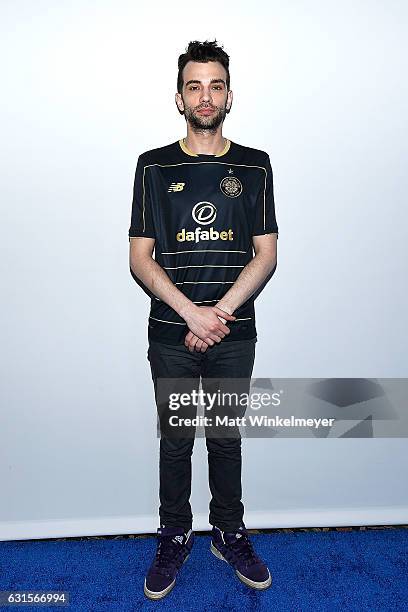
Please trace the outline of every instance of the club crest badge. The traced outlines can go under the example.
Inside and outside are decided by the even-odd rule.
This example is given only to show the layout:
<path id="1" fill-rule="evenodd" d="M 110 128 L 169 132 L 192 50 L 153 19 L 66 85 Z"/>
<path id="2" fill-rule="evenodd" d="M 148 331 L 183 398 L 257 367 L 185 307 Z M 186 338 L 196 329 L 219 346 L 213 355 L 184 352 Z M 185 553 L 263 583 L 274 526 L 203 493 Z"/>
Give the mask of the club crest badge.
<path id="1" fill-rule="evenodd" d="M 243 188 L 241 182 L 237 177 L 231 176 L 227 176 L 221 180 L 220 187 L 221 191 L 228 197 L 235 197 L 239 196 L 242 192 Z"/>

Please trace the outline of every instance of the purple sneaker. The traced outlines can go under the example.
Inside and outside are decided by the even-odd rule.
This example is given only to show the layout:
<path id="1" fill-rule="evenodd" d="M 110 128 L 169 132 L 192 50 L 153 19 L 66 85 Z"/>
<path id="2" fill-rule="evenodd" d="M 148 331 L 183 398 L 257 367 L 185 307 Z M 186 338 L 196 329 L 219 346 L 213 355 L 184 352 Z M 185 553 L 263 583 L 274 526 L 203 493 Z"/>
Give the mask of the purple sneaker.
<path id="1" fill-rule="evenodd" d="M 163 526 L 157 529 L 158 539 L 157 548 L 155 558 L 149 569 L 144 582 L 144 593 L 150 599 L 160 599 L 167 595 L 174 586 L 176 581 L 176 576 L 180 568 L 187 559 L 193 546 L 194 534 L 191 528 L 186 534 L 183 527 L 167 527 Z"/>
<path id="2" fill-rule="evenodd" d="M 271 575 L 268 568 L 257 555 L 254 550 L 247 531 L 243 523 L 237 531 L 227 532 L 223 532 L 217 527 L 213 526 L 212 532 L 211 551 L 216 557 L 229 563 L 234 569 L 239 579 L 248 586 L 255 589 L 266 589 L 271 585 L 272 581 Z"/>

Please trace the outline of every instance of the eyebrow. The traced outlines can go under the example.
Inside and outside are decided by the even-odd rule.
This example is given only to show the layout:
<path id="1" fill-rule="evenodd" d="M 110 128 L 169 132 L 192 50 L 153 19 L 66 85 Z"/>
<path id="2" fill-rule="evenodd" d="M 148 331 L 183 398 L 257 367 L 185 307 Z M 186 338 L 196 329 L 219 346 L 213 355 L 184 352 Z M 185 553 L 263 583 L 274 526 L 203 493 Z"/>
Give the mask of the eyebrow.
<path id="1" fill-rule="evenodd" d="M 219 78 L 217 79 L 211 79 L 210 83 L 223 83 L 225 86 L 226 84 L 224 80 L 224 79 Z M 200 80 L 194 79 L 190 79 L 185 85 L 186 88 L 189 84 L 194 83 L 200 84 L 201 82 Z"/>

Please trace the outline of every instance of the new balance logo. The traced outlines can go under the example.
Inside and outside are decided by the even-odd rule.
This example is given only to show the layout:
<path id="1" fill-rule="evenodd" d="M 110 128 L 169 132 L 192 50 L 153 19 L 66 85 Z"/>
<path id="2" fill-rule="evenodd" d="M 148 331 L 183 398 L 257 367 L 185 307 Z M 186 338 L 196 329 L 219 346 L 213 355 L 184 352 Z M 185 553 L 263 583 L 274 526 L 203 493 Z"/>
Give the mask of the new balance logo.
<path id="1" fill-rule="evenodd" d="M 185 183 L 183 182 L 179 182 L 177 183 L 173 182 L 168 189 L 168 192 L 177 192 L 182 191 L 185 185 Z"/>
<path id="2" fill-rule="evenodd" d="M 174 539 L 178 541 L 181 545 L 183 542 L 183 536 L 179 535 L 180 536 L 175 536 L 175 538 Z"/>

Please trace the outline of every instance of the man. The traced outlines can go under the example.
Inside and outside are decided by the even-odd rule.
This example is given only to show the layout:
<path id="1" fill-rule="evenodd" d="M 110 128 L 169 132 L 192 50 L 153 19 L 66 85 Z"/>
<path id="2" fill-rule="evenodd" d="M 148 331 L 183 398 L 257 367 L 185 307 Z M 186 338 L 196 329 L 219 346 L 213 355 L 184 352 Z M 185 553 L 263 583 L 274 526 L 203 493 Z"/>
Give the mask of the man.
<path id="1" fill-rule="evenodd" d="M 222 136 L 222 127 L 226 114 L 230 112 L 233 98 L 230 88 L 229 57 L 216 41 L 193 41 L 179 58 L 176 106 L 187 122 L 187 136 L 173 143 L 141 154 L 138 160 L 135 177 L 130 231 L 130 269 L 152 300 L 148 328 L 148 354 L 158 407 L 158 381 L 163 378 L 193 381 L 198 385 L 216 377 L 233 378 L 248 382 L 252 375 L 257 337 L 255 323 L 254 299 L 272 275 L 276 265 L 278 228 L 275 216 L 272 170 L 267 152 L 240 145 Z M 251 588 L 264 589 L 272 584 L 269 569 L 255 553 L 243 521 L 244 508 L 241 499 L 241 437 L 209 437 L 206 430 L 211 498 L 209 520 L 212 527 L 211 551 L 234 568 L 239 579 Z M 191 490 L 191 460 L 195 428 L 185 437 L 160 436 L 160 522 L 157 551 L 145 579 L 144 594 L 151 599 L 161 599 L 173 588 L 178 571 L 189 555 L 193 544 L 192 515 L 189 501 Z"/>

